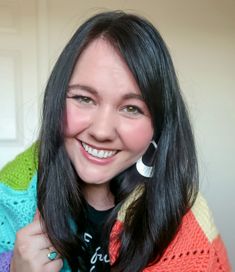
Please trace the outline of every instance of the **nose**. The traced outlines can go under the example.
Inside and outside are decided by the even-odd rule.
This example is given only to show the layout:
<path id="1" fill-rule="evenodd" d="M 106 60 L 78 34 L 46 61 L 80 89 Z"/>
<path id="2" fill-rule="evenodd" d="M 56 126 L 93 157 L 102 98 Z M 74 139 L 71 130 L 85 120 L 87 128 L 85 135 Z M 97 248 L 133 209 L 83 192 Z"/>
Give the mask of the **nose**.
<path id="1" fill-rule="evenodd" d="M 117 122 L 115 112 L 114 113 L 112 109 L 106 108 L 102 108 L 104 109 L 99 109 L 95 114 L 91 125 L 89 129 L 89 133 L 91 137 L 95 139 L 96 141 L 103 142 L 107 141 L 109 142 L 114 140 L 117 134 Z"/>

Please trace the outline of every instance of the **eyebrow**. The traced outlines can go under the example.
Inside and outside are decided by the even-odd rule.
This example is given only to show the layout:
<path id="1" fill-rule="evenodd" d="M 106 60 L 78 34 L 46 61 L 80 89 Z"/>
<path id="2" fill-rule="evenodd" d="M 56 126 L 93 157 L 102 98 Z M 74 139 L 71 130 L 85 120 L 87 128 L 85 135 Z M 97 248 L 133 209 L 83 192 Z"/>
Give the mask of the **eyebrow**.
<path id="1" fill-rule="evenodd" d="M 90 86 L 78 84 L 73 84 L 68 86 L 68 91 L 72 90 L 76 90 L 77 89 L 83 90 L 95 95 L 98 95 L 98 91 L 94 88 Z M 142 95 L 134 93 L 128 93 L 126 94 L 121 98 L 125 100 L 126 99 L 140 99 L 138 100 L 144 101 L 143 97 L 142 96 Z"/>
<path id="2" fill-rule="evenodd" d="M 93 94 L 97 95 L 98 93 L 94 88 L 89 86 L 77 84 L 73 84 L 68 86 L 68 91 L 73 90 L 79 89 L 80 90 L 84 90 Z"/>

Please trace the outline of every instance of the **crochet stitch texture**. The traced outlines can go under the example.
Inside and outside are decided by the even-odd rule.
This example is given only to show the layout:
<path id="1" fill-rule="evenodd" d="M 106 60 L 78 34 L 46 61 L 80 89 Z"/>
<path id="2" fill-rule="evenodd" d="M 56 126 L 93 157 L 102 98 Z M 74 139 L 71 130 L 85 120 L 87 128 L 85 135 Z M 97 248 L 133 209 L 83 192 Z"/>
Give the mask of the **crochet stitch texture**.
<path id="1" fill-rule="evenodd" d="M 166 250 L 163 256 L 159 262 L 142 270 L 146 272 L 230 272 L 231 268 L 227 256 L 226 250 L 214 224 L 210 211 L 204 198 L 199 194 L 193 207 L 184 217 L 180 228 L 174 239 Z M 37 145 L 35 144 L 18 156 L 12 162 L 7 164 L 0 172 L 0 272 L 10 272 L 10 262 L 14 245 L 16 232 L 31 222 L 34 216 L 36 209 L 37 158 Z M 142 193 L 138 187 L 125 202 L 118 214 L 117 220 L 113 227 L 110 237 L 109 251 L 111 263 L 113 263 L 118 256 L 119 244 L 118 235 L 123 227 L 123 223 L 128 206 Z M 64 266 L 61 272 L 69 272 L 70 270 L 66 262 L 64 262 Z"/>
<path id="2" fill-rule="evenodd" d="M 35 173 L 36 168 L 37 170 L 38 161 L 37 142 L 25 151 L 17 156 L 16 159 L 11 162 L 8 163 L 0 172 L 0 183 L 5 184 L 13 189 L 20 190 L 24 190 L 28 188 L 28 185 L 32 178 Z"/>

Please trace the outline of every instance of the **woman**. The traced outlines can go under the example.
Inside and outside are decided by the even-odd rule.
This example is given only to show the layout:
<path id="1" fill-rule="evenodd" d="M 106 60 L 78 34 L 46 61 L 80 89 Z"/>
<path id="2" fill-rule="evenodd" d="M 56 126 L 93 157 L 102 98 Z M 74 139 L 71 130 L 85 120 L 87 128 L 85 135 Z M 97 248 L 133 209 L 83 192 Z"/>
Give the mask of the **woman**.
<path id="1" fill-rule="evenodd" d="M 155 28 L 143 18 L 121 12 L 107 12 L 92 17 L 79 28 L 67 45 L 60 56 L 49 79 L 44 98 L 42 126 L 39 141 L 4 168 L 0 174 L 2 199 L 1 206 L 2 233 L 5 233 L 0 249 L 4 271 L 128 271 L 230 271 L 225 249 L 213 223 L 205 202 L 198 192 L 198 182 L 197 163 L 193 137 L 186 109 L 182 99 L 171 59 L 163 40 Z M 23 182 L 11 173 L 28 172 Z"/>

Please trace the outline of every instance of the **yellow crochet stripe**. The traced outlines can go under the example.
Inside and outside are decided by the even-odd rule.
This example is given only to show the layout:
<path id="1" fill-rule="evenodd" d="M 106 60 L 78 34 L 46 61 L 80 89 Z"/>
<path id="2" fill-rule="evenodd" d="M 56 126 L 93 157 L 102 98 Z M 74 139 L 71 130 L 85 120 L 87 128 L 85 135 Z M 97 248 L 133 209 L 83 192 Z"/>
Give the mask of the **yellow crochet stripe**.
<path id="1" fill-rule="evenodd" d="M 121 208 L 118 213 L 117 219 L 122 222 L 124 222 L 127 210 L 132 203 L 140 197 L 143 192 L 143 185 L 142 187 L 141 185 L 137 187 L 129 196 L 121 207 Z"/>
<path id="2" fill-rule="evenodd" d="M 210 242 L 211 242 L 218 236 L 218 232 L 214 223 L 212 214 L 208 206 L 206 201 L 201 194 L 202 193 L 199 193 L 195 202 L 192 208 L 192 211 L 198 223 L 204 232 Z"/>
<path id="3" fill-rule="evenodd" d="M 38 147 L 37 142 L 30 147 L 22 153 L 17 156 L 14 160 L 5 165 L 5 166 L 0 172 L 0 183 L 4 184 L 16 190 L 26 190 L 38 167 Z"/>
<path id="4" fill-rule="evenodd" d="M 195 202 L 192 208 L 192 211 L 197 221 L 201 228 L 204 232 L 209 241 L 211 242 L 218 236 L 218 232 L 213 220 L 213 218 L 210 209 L 209 209 L 206 201 L 201 194 L 202 193 L 199 193 Z M 143 189 L 140 185 L 128 198 L 122 206 L 119 212 L 118 213 L 118 220 L 122 222 L 124 222 L 127 209 L 131 204 L 134 201 L 141 195 Z"/>

